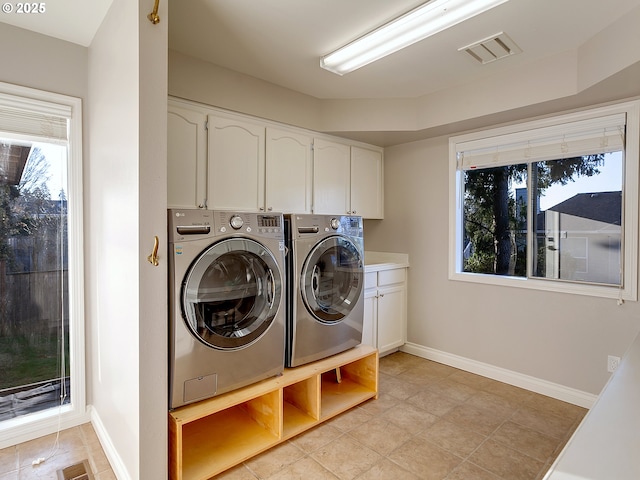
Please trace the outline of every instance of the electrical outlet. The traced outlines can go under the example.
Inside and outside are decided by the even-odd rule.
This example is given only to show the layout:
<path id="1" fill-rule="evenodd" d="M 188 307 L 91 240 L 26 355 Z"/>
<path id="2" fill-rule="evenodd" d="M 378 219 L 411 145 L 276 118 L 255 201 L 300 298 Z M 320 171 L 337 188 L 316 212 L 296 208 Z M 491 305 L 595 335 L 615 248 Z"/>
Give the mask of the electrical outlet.
<path id="1" fill-rule="evenodd" d="M 607 369 L 610 373 L 614 372 L 617 368 L 620 362 L 620 357 L 608 355 L 607 365 Z"/>

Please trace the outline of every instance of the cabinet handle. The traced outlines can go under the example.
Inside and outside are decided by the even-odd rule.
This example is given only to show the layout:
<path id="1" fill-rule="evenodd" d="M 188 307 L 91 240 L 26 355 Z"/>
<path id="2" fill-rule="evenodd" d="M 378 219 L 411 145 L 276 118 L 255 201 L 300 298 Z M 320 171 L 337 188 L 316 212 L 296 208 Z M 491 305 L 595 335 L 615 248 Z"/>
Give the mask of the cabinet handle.
<path id="1" fill-rule="evenodd" d="M 259 207 L 259 211 L 262 211 L 260 212 L 264 211 L 264 207 Z"/>
<path id="2" fill-rule="evenodd" d="M 272 207 L 268 207 L 268 211 L 270 212 L 274 209 Z"/>

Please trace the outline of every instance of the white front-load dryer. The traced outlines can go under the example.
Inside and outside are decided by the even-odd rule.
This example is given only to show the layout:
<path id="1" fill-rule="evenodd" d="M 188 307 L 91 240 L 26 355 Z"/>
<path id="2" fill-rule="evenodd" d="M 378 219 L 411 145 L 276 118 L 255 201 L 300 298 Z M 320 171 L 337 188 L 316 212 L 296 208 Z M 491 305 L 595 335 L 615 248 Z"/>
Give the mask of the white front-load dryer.
<path id="1" fill-rule="evenodd" d="M 345 351 L 361 343 L 364 317 L 364 261 L 363 222 L 360 216 L 300 214 L 286 214 L 285 219 L 286 239 L 289 250 L 287 257 L 288 298 L 286 367 L 295 367 Z"/>
<path id="2" fill-rule="evenodd" d="M 239 388 L 283 372 L 285 344 L 284 231 L 282 214 L 170 209 L 168 213 L 169 235 L 169 363 L 169 407 L 172 409 Z"/>

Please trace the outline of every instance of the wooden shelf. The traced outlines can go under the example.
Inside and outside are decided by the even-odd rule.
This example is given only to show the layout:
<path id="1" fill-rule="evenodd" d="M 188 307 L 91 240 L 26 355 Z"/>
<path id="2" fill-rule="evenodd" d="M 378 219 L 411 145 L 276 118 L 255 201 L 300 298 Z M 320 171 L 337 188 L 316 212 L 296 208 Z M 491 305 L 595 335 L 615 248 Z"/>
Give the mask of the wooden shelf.
<path id="1" fill-rule="evenodd" d="M 169 413 L 169 435 L 170 479 L 175 480 L 204 480 L 222 472 L 371 398 L 377 398 L 378 384 L 378 351 L 368 346 L 360 346 L 346 352 L 306 365 L 292 369 L 286 369 L 283 375 L 262 381 L 241 389 L 177 409 Z"/>

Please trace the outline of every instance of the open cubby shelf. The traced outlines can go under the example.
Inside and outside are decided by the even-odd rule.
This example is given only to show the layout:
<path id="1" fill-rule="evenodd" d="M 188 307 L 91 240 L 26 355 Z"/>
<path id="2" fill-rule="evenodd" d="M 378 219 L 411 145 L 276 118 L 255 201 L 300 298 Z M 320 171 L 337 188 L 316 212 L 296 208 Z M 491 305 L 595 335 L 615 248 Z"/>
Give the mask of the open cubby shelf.
<path id="1" fill-rule="evenodd" d="M 169 439 L 170 479 L 175 480 L 206 480 L 371 398 L 377 398 L 378 384 L 378 351 L 371 347 L 362 345 L 348 351 L 301 367 L 286 369 L 282 375 L 169 412 Z"/>

